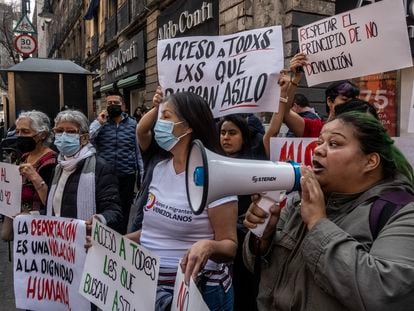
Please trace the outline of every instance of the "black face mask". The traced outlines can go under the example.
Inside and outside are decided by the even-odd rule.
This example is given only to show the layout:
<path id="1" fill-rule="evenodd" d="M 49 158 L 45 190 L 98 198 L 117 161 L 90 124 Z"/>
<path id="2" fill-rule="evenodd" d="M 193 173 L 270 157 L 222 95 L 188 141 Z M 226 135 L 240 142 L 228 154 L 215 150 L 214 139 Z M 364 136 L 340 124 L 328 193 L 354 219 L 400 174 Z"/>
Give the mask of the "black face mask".
<path id="1" fill-rule="evenodd" d="M 108 116 L 111 118 L 117 117 L 121 115 L 122 111 L 121 106 L 119 105 L 111 105 L 107 107 Z"/>
<path id="2" fill-rule="evenodd" d="M 18 149 L 23 153 L 31 152 L 32 151 L 36 148 L 36 144 L 37 144 L 33 137 L 27 136 L 18 136 L 17 139 L 17 149 Z"/>

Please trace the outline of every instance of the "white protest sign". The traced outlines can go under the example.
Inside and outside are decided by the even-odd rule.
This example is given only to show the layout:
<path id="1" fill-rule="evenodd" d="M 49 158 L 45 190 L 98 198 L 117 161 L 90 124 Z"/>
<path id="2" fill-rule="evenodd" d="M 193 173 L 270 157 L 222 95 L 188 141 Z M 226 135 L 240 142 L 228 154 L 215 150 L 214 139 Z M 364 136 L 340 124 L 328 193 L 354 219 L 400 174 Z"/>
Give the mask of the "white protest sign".
<path id="1" fill-rule="evenodd" d="M 312 165 L 312 159 L 315 147 L 317 146 L 317 138 L 301 138 L 279 137 L 272 137 L 270 141 L 270 160 L 275 162 L 278 161 L 283 161 L 292 160 L 299 163 L 303 163 L 306 165 Z"/>
<path id="2" fill-rule="evenodd" d="M 413 66 L 403 1 L 384 0 L 379 2 L 323 19 L 298 29 L 300 51 L 308 55 L 308 63 L 305 67 L 305 73 L 308 85 L 311 86 L 325 82 L 347 79 L 382 72 Z"/>
<path id="3" fill-rule="evenodd" d="M 25 215 L 19 215 L 14 220 L 14 289 L 17 308 L 32 310 L 90 310 L 90 303 L 78 293 L 80 278 L 86 256 L 85 247 L 86 227 L 84 221 L 66 218 Z"/>
<path id="4" fill-rule="evenodd" d="M 408 130 L 407 128 L 408 133 L 414 133 L 414 82 L 413 84 L 412 90 L 411 103 L 410 101 L 409 115 Z"/>
<path id="5" fill-rule="evenodd" d="M 160 260 L 158 256 L 152 254 L 146 249 L 134 242 L 124 237 L 118 233 L 94 219 L 92 226 L 92 246 L 88 252 L 80 286 L 79 291 L 82 295 L 103 310 L 154 310 Z"/>
<path id="6" fill-rule="evenodd" d="M 171 311 L 190 311 L 194 310 L 201 311 L 208 311 L 209 309 L 204 301 L 200 292 L 197 287 L 192 278 L 190 278 L 190 284 L 186 286 L 184 279 L 184 274 L 181 269 L 179 264 L 175 283 L 174 290 L 174 294 L 171 309 Z"/>
<path id="7" fill-rule="evenodd" d="M 183 91 L 188 91 L 198 94 L 207 101 L 215 117 L 236 113 L 259 112 L 265 111 L 274 112 L 278 111 L 278 99 L 280 95 L 280 89 L 277 83 L 280 71 L 284 66 L 282 31 L 280 25 L 266 28 L 252 30 L 224 36 L 205 36 L 168 39 L 158 41 L 157 50 L 157 59 L 159 82 L 166 96 L 172 93 Z"/>
<path id="8" fill-rule="evenodd" d="M 0 163 L 0 213 L 7 216 L 12 217 L 21 212 L 21 204 L 22 182 L 22 177 L 19 171 L 19 167 L 16 165 L 5 163 Z"/>
<path id="9" fill-rule="evenodd" d="M 414 149 L 413 138 L 411 137 L 393 137 L 392 139 L 394 140 L 395 144 L 398 148 L 403 154 L 412 166 L 414 167 Z"/>

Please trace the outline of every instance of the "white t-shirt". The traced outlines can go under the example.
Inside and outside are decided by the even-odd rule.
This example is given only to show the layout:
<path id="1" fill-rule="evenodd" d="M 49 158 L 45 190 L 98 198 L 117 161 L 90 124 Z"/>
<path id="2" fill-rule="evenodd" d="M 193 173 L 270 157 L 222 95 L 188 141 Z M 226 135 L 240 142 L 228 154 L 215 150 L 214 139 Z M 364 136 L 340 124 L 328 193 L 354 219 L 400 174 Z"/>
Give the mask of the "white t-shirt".
<path id="1" fill-rule="evenodd" d="M 140 240 L 141 245 L 160 256 L 161 261 L 160 263 L 161 267 L 167 267 L 176 268 L 180 260 L 188 249 L 196 242 L 200 240 L 214 240 L 214 233 L 206 209 L 199 215 L 193 214 L 187 200 L 185 180 L 186 176 L 185 172 L 178 174 L 175 172 L 172 159 L 159 162 L 154 169 L 151 183 L 149 187 L 149 192 L 147 204 L 144 208 L 144 217 L 142 231 Z M 237 200 L 237 196 L 231 196 L 216 201 L 209 204 L 208 208 L 213 208 L 217 206 L 228 202 Z M 209 260 L 205 268 L 212 270 L 217 270 L 217 264 Z"/>

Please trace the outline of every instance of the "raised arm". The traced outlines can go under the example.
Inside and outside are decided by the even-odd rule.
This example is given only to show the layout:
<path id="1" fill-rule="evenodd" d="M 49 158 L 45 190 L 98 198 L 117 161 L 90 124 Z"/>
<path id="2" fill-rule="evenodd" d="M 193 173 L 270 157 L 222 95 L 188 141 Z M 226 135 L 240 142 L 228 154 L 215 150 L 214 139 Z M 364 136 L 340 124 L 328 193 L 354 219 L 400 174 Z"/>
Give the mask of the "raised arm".
<path id="1" fill-rule="evenodd" d="M 263 138 L 263 142 L 267 157 L 270 158 L 270 138 L 277 135 L 283 122 L 294 132 L 304 132 L 304 123 L 302 118 L 297 114 L 290 110 L 292 104 L 293 98 L 301 78 L 301 73 L 298 68 L 300 68 L 306 63 L 306 57 L 302 52 L 294 56 L 290 62 L 290 71 L 284 70 L 281 72 L 281 76 L 278 82 L 281 88 L 281 94 L 279 104 L 279 110 L 277 113 L 273 113 L 268 130 L 266 132 Z"/>
<path id="2" fill-rule="evenodd" d="M 302 53 L 298 53 L 291 59 L 290 63 L 291 83 L 291 87 L 289 88 L 289 92 L 288 97 L 289 95 L 290 102 L 289 108 L 285 110 L 283 121 L 286 125 L 295 135 L 295 136 L 299 137 L 303 136 L 305 128 L 305 123 L 304 119 L 295 112 L 290 109 L 291 104 L 298 85 L 302 76 L 301 72 L 304 70 L 301 70 L 306 63 L 306 55 Z"/>
<path id="3" fill-rule="evenodd" d="M 279 102 L 279 111 L 273 113 L 269 126 L 265 133 L 263 137 L 263 143 L 265 150 L 267 158 L 270 158 L 270 141 L 271 137 L 277 136 L 280 130 L 280 128 L 283 122 L 284 115 L 286 111 L 289 99 L 288 98 L 289 78 L 286 71 L 282 71 L 278 83 L 281 88 L 281 92 Z"/>
<path id="4" fill-rule="evenodd" d="M 142 151 L 146 151 L 149 147 L 151 143 L 152 139 L 152 129 L 158 117 L 158 113 L 159 105 L 161 102 L 163 97 L 163 93 L 160 86 L 158 86 L 153 99 L 153 108 L 143 116 L 137 126 L 136 133 L 138 139 L 139 145 Z"/>

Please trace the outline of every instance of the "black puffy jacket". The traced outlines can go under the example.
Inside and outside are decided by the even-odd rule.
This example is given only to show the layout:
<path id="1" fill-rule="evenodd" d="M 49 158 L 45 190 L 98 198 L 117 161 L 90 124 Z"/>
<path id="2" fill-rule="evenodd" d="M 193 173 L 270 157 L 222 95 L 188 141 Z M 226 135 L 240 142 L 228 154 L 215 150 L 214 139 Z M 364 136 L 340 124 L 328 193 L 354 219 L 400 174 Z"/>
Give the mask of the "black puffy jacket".
<path id="1" fill-rule="evenodd" d="M 113 171 L 111 166 L 106 163 L 105 160 L 98 156 L 96 157 L 95 180 L 95 189 L 96 211 L 97 214 L 102 214 L 105 218 L 109 227 L 119 232 L 123 216 L 121 211 L 118 187 L 118 181 Z M 77 169 L 69 176 L 63 192 L 61 210 L 61 217 L 77 218 L 77 210 L 76 206 L 77 202 L 77 190 L 80 177 L 85 160 L 79 162 Z"/>

